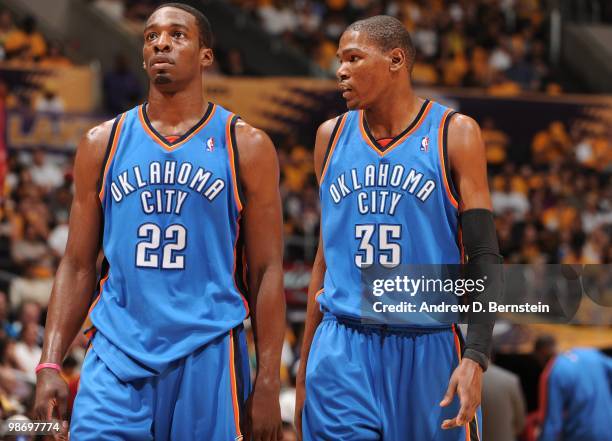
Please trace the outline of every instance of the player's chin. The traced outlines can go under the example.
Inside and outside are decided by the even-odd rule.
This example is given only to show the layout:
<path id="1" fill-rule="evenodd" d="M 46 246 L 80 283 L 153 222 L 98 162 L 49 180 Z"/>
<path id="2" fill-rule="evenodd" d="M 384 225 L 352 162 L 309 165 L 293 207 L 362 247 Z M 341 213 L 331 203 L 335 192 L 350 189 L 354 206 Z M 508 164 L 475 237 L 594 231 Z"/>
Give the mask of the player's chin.
<path id="1" fill-rule="evenodd" d="M 349 110 L 355 110 L 360 108 L 359 102 L 358 100 L 354 98 L 349 98 L 351 99 L 345 99 L 346 105 Z"/>
<path id="2" fill-rule="evenodd" d="M 173 79 L 172 78 L 169 74 L 159 72 L 161 73 L 156 73 L 153 78 L 153 82 L 157 85 L 163 86 L 164 85 L 168 85 L 173 83 Z"/>

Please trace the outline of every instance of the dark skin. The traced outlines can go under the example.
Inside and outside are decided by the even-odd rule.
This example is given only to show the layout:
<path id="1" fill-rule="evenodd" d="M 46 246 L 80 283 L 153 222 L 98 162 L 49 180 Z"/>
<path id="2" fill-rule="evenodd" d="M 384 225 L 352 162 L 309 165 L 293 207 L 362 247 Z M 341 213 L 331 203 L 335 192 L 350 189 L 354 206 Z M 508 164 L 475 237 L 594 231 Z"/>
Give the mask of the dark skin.
<path id="1" fill-rule="evenodd" d="M 401 48 L 384 51 L 364 33 L 348 30 L 341 37 L 337 54 L 341 64 L 337 72 L 340 89 L 349 109 L 364 109 L 369 128 L 375 138 L 391 138 L 402 132 L 415 118 L 423 102 L 413 91 L 409 74 L 410 62 Z M 460 196 L 459 207 L 460 212 L 476 208 L 492 209 L 487 180 L 485 150 L 479 126 L 472 118 L 458 114 L 452 118 L 449 125 L 448 152 L 453 181 Z M 481 400 L 482 368 L 478 363 L 464 357 L 451 376 L 447 390 L 439 405 L 448 406 L 456 393 L 460 398 L 460 410 L 454 418 L 444 420 L 441 427 L 447 429 L 463 426 L 473 419 Z M 297 378 L 295 423 L 301 438 L 301 419 L 305 396 L 305 379 L 309 352 L 315 332 L 322 319 L 322 315 L 314 296 L 322 286 L 326 267 L 320 238 L 309 290 L 307 312 L 300 367 Z M 315 170 L 319 179 L 325 154 L 336 120 L 332 119 L 319 126 L 315 143 Z"/>
<path id="2" fill-rule="evenodd" d="M 242 226 L 244 232 L 249 285 L 251 292 L 250 307 L 255 337 L 258 365 L 252 393 L 248 400 L 248 414 L 245 440 L 274 441 L 281 439 L 282 433 L 279 402 L 280 380 L 280 357 L 285 331 L 285 305 L 282 277 L 282 219 L 279 186 L 279 166 L 274 145 L 264 132 L 240 121 L 236 124 L 236 139 L 239 152 L 239 172 L 246 202 L 242 214 Z M 67 249 L 57 272 L 50 302 L 41 362 L 61 363 L 86 317 L 96 282 L 96 261 L 101 248 L 102 211 L 98 195 L 99 177 L 113 121 L 108 121 L 90 130 L 78 145 L 75 166 L 75 195 L 71 211 Z M 196 18 L 181 9 L 166 7 L 155 12 L 147 21 L 143 51 L 145 69 L 150 79 L 147 112 L 155 129 L 165 136 L 181 135 L 200 120 L 208 105 L 203 93 L 202 70 L 212 63 L 213 54 L 211 49 L 200 43 Z M 67 386 L 55 370 L 43 369 L 38 373 L 35 410 L 38 419 L 47 420 L 54 416 L 66 420 Z"/>

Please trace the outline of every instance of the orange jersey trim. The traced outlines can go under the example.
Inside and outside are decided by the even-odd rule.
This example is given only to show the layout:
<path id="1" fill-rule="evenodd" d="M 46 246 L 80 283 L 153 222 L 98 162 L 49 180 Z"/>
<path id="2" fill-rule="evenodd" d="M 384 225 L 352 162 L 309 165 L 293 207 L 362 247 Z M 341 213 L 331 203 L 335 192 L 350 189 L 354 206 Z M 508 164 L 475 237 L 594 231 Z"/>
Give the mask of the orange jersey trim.
<path id="1" fill-rule="evenodd" d="M 236 290 L 239 294 L 242 299 L 246 312 L 245 319 L 249 316 L 250 312 L 248 302 L 246 298 L 238 286 L 236 281 L 237 263 L 238 259 L 237 258 L 237 246 L 239 238 L 240 230 L 240 224 L 241 216 L 239 216 L 236 222 L 236 237 L 234 242 L 233 251 L 233 264 L 232 279 Z M 240 276 L 244 279 L 245 276 L 244 273 Z"/>
<path id="2" fill-rule="evenodd" d="M 235 165 L 235 161 L 234 148 L 237 148 L 232 140 L 231 126 L 235 115 L 230 113 L 226 125 L 226 141 L 230 167 L 232 178 L 233 190 L 235 202 L 239 212 L 241 212 L 243 208 L 243 204 L 240 197 L 238 189 L 239 182 L 238 181 L 237 171 Z"/>
<path id="3" fill-rule="evenodd" d="M 441 171 L 443 178 L 444 185 L 447 196 L 452 205 L 458 210 L 459 204 L 457 200 L 456 200 L 451 191 L 446 173 L 446 170 L 444 156 L 444 129 L 445 123 L 448 117 L 452 110 L 448 109 L 443 116 L 439 127 L 438 140 L 439 155 L 441 167 Z"/>
<path id="4" fill-rule="evenodd" d="M 152 139 L 166 151 L 172 151 L 183 145 L 185 143 L 190 140 L 202 129 L 206 126 L 213 116 L 216 110 L 216 104 L 211 103 L 211 109 L 207 112 L 209 113 L 205 120 L 196 125 L 194 128 L 190 129 L 191 133 L 179 142 L 174 144 L 168 144 L 167 140 L 151 129 L 151 128 L 145 119 L 144 108 L 144 104 L 140 105 L 138 111 L 139 119 L 144 130 Z"/>
<path id="5" fill-rule="evenodd" d="M 403 136 L 388 143 L 388 147 L 384 150 L 380 150 L 377 145 L 374 144 L 366 132 L 365 123 L 365 113 L 362 109 L 359 116 L 360 130 L 363 138 L 369 146 L 381 156 L 384 156 L 392 151 L 400 145 L 413 133 L 418 129 L 427 116 L 434 103 L 429 101 L 424 109 L 421 113 L 420 116 L 411 129 L 406 132 Z"/>
<path id="6" fill-rule="evenodd" d="M 103 288 L 105 284 L 108 279 L 110 272 L 110 268 L 108 273 L 107 273 L 105 277 L 100 280 L 100 287 L 99 292 L 89 309 L 88 313 L 88 317 L 90 315 L 94 308 L 96 306 L 100 299 L 103 291 Z"/>
<path id="7" fill-rule="evenodd" d="M 110 152 L 105 164 L 104 165 L 104 170 L 99 194 L 98 194 L 100 201 L 103 201 L 104 196 L 105 192 L 105 184 L 108 170 L 116 152 L 122 128 L 126 115 L 127 114 L 123 113 L 120 118 L 117 125 L 112 141 Z"/>
<path id="8" fill-rule="evenodd" d="M 240 409 L 238 401 L 237 386 L 235 368 L 234 340 L 233 330 L 230 330 L 229 336 L 230 370 L 230 385 L 231 389 L 232 401 L 234 413 L 234 419 L 236 431 L 237 438 L 241 438 L 242 434 L 240 428 Z"/>
<path id="9" fill-rule="evenodd" d="M 348 114 L 345 113 L 341 118 L 337 129 L 334 137 L 331 141 L 331 143 L 323 169 L 321 173 L 320 183 L 322 183 L 327 171 L 330 161 L 331 163 L 332 156 L 336 146 L 344 127 L 346 120 Z"/>
<path id="10" fill-rule="evenodd" d="M 316 292 L 315 295 L 315 300 L 322 294 L 324 293 L 324 288 L 322 288 Z"/>

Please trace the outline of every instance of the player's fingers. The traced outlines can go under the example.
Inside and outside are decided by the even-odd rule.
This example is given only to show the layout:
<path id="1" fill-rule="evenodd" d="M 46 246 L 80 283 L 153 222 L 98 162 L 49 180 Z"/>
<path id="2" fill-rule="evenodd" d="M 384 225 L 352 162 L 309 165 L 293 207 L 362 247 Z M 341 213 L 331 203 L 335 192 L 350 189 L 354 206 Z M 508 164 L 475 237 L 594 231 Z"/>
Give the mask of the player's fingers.
<path id="1" fill-rule="evenodd" d="M 441 426 L 441 428 L 446 430 L 451 429 L 457 427 L 456 420 L 457 419 L 447 419 L 445 420 L 444 420 Z"/>
<path id="2" fill-rule="evenodd" d="M 456 423 L 458 426 L 462 426 L 466 424 L 469 420 L 469 408 L 466 404 L 462 404 L 459 412 L 456 418 Z"/>
<path id="3" fill-rule="evenodd" d="M 58 410 L 59 418 L 62 421 L 67 421 L 68 419 L 68 412 L 67 405 L 68 397 L 66 392 L 62 390 L 61 389 L 58 393 L 57 406 Z"/>
<path id="4" fill-rule="evenodd" d="M 440 404 L 442 407 L 446 406 L 452 402 L 456 389 L 457 385 L 453 377 L 452 376 L 447 389 L 447 390 Z"/>
<path id="5" fill-rule="evenodd" d="M 50 420 L 49 416 L 51 413 L 51 400 L 44 399 L 39 401 L 36 405 L 35 409 L 35 413 L 37 420 Z"/>

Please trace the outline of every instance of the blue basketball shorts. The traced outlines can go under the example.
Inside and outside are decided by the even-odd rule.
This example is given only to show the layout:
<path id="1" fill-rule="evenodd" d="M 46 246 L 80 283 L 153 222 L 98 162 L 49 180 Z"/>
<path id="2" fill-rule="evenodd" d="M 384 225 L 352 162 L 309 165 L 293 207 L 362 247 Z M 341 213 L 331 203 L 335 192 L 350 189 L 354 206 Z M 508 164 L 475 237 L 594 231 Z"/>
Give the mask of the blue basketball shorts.
<path id="1" fill-rule="evenodd" d="M 306 398 L 302 417 L 303 437 L 305 441 L 323 440 L 346 441 L 480 441 L 480 410 L 473 421 L 463 427 L 449 430 L 440 429 L 443 420 L 453 418 L 458 414 L 460 404 L 457 395 L 452 403 L 444 408 L 439 405 L 446 391 L 452 373 L 459 363 L 460 351 L 460 337 L 453 328 L 435 329 L 393 329 L 348 322 L 326 313 L 315 334 L 309 355 L 306 376 Z"/>
<path id="2" fill-rule="evenodd" d="M 245 405 L 250 389 L 250 379 L 246 341 L 241 325 L 200 348 L 188 356 L 174 362 L 160 375 L 124 382 L 114 375 L 96 353 L 95 344 L 88 353 L 83 365 L 78 393 L 75 400 L 70 428 L 71 441 L 90 441 L 197 440 L 234 441 L 243 439 Z"/>

